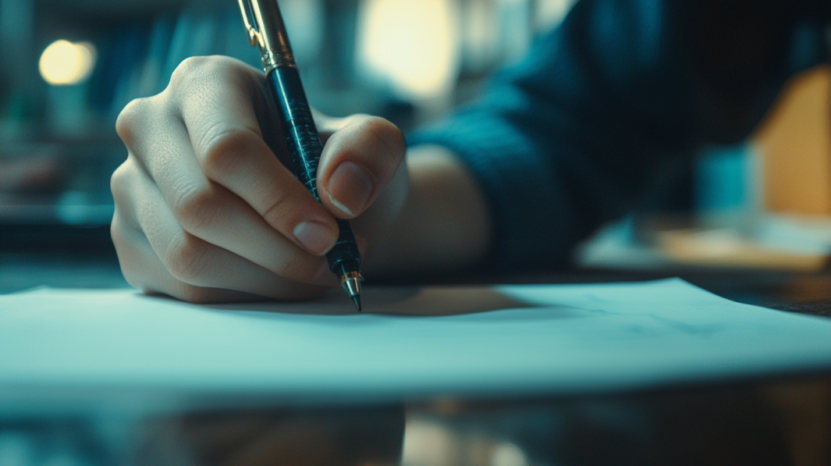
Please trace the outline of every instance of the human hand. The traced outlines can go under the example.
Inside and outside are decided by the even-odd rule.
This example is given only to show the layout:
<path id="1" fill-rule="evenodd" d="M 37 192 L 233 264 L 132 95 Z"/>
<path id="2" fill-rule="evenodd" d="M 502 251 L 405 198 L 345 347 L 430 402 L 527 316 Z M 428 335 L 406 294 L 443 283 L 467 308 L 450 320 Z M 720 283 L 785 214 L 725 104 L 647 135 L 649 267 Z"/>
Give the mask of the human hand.
<path id="1" fill-rule="evenodd" d="M 339 120 L 315 115 L 324 144 L 318 171 L 319 204 L 281 161 L 288 159 L 263 73 L 233 58 L 214 56 L 187 59 L 176 69 L 166 90 L 155 96 L 132 101 L 120 114 L 115 128 L 128 149 L 128 158 L 113 174 L 111 185 L 116 206 L 111 231 L 123 273 L 130 284 L 149 292 L 159 292 L 192 302 L 238 301 L 262 298 L 303 299 L 317 296 L 337 283 L 324 258 L 338 236 L 335 218 L 359 218 L 354 224 L 355 234 L 366 239 L 371 250 L 372 238 L 380 236 L 401 209 L 408 191 L 404 140 L 400 131 L 386 120 L 361 114 Z"/>

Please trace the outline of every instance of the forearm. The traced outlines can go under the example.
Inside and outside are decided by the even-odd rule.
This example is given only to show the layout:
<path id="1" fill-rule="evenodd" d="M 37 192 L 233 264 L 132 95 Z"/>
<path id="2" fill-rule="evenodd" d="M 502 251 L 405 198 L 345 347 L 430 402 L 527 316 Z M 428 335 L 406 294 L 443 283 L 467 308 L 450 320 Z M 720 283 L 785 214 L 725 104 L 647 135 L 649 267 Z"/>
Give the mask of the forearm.
<path id="1" fill-rule="evenodd" d="M 458 269 L 472 266 L 484 260 L 490 250 L 492 239 L 492 216 L 484 194 L 474 178 L 460 160 L 450 151 L 440 146 L 426 145 L 413 148 L 407 153 L 407 165 L 410 183 L 408 197 L 404 207 L 384 237 L 372 239 L 375 243 L 367 246 L 368 253 L 365 268 L 368 276 L 396 275 L 408 273 Z"/>

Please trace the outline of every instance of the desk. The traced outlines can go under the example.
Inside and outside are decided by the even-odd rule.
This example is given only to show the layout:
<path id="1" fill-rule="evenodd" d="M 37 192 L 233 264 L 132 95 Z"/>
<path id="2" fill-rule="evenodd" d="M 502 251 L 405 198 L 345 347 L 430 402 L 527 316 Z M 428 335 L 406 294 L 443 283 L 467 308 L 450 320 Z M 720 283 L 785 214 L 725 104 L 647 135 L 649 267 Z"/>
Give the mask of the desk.
<path id="1" fill-rule="evenodd" d="M 598 396 L 474 400 L 442 398 L 416 404 L 373 406 L 305 406 L 288 409 L 231 410 L 215 408 L 172 415 L 108 417 L 99 412 L 85 417 L 56 415 L 25 419 L 13 418 L 0 412 L 0 464 L 52 464 L 97 465 L 122 464 L 392 464 L 425 465 L 739 464 L 744 465 L 784 464 L 807 465 L 831 464 L 831 373 L 803 377 L 729 384 L 674 387 L 661 390 Z M 730 299 L 788 311 L 831 316 L 831 275 L 733 272 L 682 272 L 684 279 Z M 59 287 L 126 287 L 113 255 L 83 256 L 4 254 L 0 256 L 0 292 L 11 292 L 42 284 Z M 546 282 L 589 282 L 658 279 L 668 274 L 586 271 L 517 278 L 521 281 Z"/>

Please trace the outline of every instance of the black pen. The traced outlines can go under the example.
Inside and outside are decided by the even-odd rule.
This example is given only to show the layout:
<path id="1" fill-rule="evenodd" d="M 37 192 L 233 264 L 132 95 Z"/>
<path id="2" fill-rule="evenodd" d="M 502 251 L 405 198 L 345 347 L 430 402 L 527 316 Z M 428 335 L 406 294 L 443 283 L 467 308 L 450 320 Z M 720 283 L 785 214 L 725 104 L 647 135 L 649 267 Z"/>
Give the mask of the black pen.
<path id="1" fill-rule="evenodd" d="M 268 83 L 273 93 L 288 148 L 296 177 L 302 182 L 318 202 L 320 201 L 316 183 L 317 170 L 322 146 L 300 78 L 279 8 L 275 0 L 238 0 L 250 44 L 259 46 Z M 338 219 L 339 234 L 336 244 L 326 255 L 330 270 L 338 276 L 342 286 L 354 303 L 358 311 L 361 312 L 360 289 L 361 276 L 360 269 L 361 258 L 349 222 Z"/>

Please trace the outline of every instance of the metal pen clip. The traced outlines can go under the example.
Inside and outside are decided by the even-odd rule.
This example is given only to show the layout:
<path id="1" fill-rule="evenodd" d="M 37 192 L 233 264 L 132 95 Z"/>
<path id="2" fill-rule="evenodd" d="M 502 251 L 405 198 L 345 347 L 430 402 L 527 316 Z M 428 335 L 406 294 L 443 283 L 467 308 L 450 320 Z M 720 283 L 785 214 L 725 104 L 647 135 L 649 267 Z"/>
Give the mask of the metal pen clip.
<path id="1" fill-rule="evenodd" d="M 250 45 L 259 47 L 266 73 L 278 67 L 296 67 L 294 58 L 279 8 L 275 0 L 238 0 L 244 24 L 248 37 Z"/>

